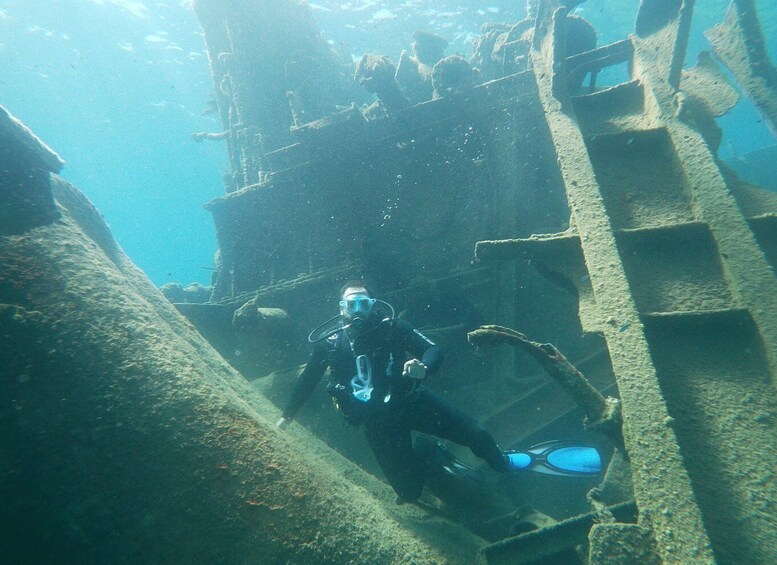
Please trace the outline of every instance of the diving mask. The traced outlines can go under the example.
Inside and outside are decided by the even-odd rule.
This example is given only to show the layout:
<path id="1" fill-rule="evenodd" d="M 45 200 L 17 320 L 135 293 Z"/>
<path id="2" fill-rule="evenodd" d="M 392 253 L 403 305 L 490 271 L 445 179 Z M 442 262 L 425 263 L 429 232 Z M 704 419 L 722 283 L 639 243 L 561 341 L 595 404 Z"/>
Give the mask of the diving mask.
<path id="1" fill-rule="evenodd" d="M 371 312 L 376 300 L 364 294 L 355 294 L 347 297 L 339 302 L 342 314 L 350 318 L 361 316 L 367 316 Z"/>

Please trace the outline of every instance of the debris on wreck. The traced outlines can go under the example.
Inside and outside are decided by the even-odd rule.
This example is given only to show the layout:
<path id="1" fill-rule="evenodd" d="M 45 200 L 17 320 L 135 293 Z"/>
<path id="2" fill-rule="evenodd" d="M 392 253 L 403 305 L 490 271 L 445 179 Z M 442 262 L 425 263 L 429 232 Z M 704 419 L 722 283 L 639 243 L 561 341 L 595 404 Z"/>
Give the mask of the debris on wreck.
<path id="1" fill-rule="evenodd" d="M 388 115 L 393 115 L 406 109 L 410 106 L 410 102 L 402 92 L 395 78 L 396 72 L 396 65 L 385 55 L 365 54 L 357 65 L 354 75 L 356 81 L 370 92 L 375 93 Z M 366 110 L 373 117 L 376 110 Z"/>

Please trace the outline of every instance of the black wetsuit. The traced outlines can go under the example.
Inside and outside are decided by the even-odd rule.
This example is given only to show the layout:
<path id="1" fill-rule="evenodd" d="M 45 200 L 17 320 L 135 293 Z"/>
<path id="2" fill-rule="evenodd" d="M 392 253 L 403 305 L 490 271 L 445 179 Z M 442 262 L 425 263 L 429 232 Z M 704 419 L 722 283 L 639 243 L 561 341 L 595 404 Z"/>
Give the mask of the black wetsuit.
<path id="1" fill-rule="evenodd" d="M 435 373 L 441 366 L 443 358 L 440 348 L 405 321 L 386 319 L 373 329 L 353 339 L 343 331 L 314 345 L 309 361 L 299 378 L 283 413 L 284 418 L 291 419 L 307 400 L 327 368 L 331 368 L 331 376 L 327 390 L 334 398 L 340 410 L 351 423 L 364 425 L 367 441 L 389 482 L 402 500 L 413 501 L 420 496 L 424 481 L 424 464 L 412 448 L 411 431 L 423 432 L 467 446 L 497 471 L 506 471 L 505 458 L 491 435 L 472 417 L 454 407 L 413 379 L 402 375 L 407 353 L 427 366 L 427 375 Z M 355 360 L 357 355 L 367 355 L 372 368 L 373 392 L 367 402 L 354 398 L 351 380 L 357 373 Z"/>

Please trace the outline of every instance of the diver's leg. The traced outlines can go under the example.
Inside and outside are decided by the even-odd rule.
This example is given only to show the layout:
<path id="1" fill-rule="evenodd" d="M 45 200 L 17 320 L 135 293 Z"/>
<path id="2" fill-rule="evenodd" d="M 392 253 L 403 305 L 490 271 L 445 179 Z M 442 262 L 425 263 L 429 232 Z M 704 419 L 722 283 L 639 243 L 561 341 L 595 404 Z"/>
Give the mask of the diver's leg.
<path id="1" fill-rule="evenodd" d="M 380 467 L 388 481 L 399 497 L 398 502 L 412 502 L 418 499 L 421 494 L 423 487 L 425 471 L 423 463 L 413 449 L 410 430 L 405 423 L 393 418 L 376 418 L 365 421 L 365 435 Z"/>
<path id="2" fill-rule="evenodd" d="M 474 454 L 488 463 L 490 467 L 499 472 L 504 472 L 508 470 L 506 459 L 492 436 L 482 425 L 469 415 L 453 406 L 440 397 L 425 388 L 421 388 L 414 399 L 412 409 L 408 411 L 408 422 L 412 430 L 430 434 L 469 447 Z"/>

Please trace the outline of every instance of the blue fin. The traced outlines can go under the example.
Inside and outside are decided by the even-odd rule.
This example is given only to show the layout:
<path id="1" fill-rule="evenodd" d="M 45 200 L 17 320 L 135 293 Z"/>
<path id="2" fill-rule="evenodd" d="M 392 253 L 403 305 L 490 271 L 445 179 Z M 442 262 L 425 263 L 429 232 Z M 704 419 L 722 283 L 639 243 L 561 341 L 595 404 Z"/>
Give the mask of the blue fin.
<path id="1" fill-rule="evenodd" d="M 533 446 L 525 452 L 505 452 L 510 470 L 527 470 L 545 474 L 565 476 L 587 477 L 599 475 L 602 468 L 601 456 L 595 448 L 589 445 L 557 441 L 550 441 Z"/>

